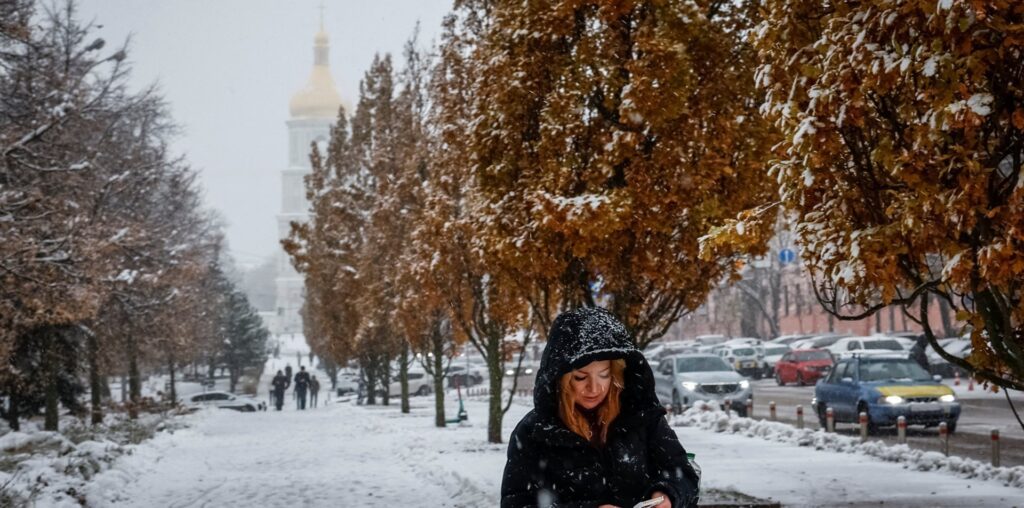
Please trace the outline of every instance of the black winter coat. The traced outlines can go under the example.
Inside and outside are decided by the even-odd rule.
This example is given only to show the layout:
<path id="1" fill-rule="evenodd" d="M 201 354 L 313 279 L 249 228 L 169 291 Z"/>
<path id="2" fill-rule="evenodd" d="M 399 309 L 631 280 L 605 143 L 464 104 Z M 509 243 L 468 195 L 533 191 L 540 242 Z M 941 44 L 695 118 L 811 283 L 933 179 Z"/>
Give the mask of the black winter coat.
<path id="1" fill-rule="evenodd" d="M 286 376 L 282 375 L 275 375 L 272 381 L 273 388 L 275 393 L 283 393 L 289 386 L 290 382 Z"/>
<path id="2" fill-rule="evenodd" d="M 695 507 L 698 496 L 698 477 L 676 435 L 664 418 L 665 412 L 654 393 L 653 375 L 644 357 L 632 344 L 624 327 L 604 309 L 587 308 L 563 313 L 554 322 L 538 372 L 534 396 L 534 409 L 518 424 L 509 441 L 508 456 L 501 488 L 501 508 L 542 506 L 589 508 L 605 504 L 629 508 L 659 490 L 669 496 L 673 508 Z M 569 429 L 558 416 L 559 381 L 563 374 L 594 361 L 619 358 L 626 359 L 625 389 L 621 395 L 622 413 L 610 424 L 607 444 L 599 448 Z"/>
<path id="3" fill-rule="evenodd" d="M 309 372 L 301 371 L 296 373 L 294 377 L 295 386 L 295 390 L 299 392 L 304 392 L 307 390 L 310 380 Z"/>

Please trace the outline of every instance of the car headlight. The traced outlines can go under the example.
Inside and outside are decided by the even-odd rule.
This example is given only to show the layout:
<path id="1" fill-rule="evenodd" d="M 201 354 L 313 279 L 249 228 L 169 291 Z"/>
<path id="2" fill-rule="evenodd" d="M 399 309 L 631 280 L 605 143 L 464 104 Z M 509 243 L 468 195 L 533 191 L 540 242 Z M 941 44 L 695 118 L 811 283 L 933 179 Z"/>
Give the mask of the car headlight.
<path id="1" fill-rule="evenodd" d="M 694 391 L 697 387 L 699 383 L 691 382 L 682 382 L 681 384 L 683 388 L 690 391 Z"/>
<path id="2" fill-rule="evenodd" d="M 746 389 L 749 388 L 750 384 L 748 380 L 741 380 L 739 384 L 742 389 Z"/>
<path id="3" fill-rule="evenodd" d="M 512 369 L 508 369 L 505 371 L 505 375 L 508 376 L 513 376 L 514 374 L 514 370 Z"/>
<path id="4" fill-rule="evenodd" d="M 525 369 L 525 374 L 530 375 L 534 372 L 532 368 L 529 368 Z"/>
<path id="5" fill-rule="evenodd" d="M 895 405 L 902 404 L 904 401 L 903 397 L 894 395 L 892 396 L 887 396 L 883 398 L 884 402 L 891 405 Z"/>
<path id="6" fill-rule="evenodd" d="M 951 394 L 947 394 L 939 397 L 939 401 L 949 403 L 957 401 L 955 395 Z"/>

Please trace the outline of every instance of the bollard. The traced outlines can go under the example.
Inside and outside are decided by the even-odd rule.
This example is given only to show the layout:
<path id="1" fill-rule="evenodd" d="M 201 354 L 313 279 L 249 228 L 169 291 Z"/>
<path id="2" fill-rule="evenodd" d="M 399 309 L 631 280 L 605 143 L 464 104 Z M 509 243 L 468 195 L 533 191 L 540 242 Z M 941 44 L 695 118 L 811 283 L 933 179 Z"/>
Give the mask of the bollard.
<path id="1" fill-rule="evenodd" d="M 960 375 L 958 371 L 955 372 L 954 381 L 954 385 L 956 386 L 960 386 Z"/>
<path id="2" fill-rule="evenodd" d="M 945 456 L 949 456 L 949 438 L 948 427 L 947 423 L 944 421 L 940 422 L 938 430 L 942 446 L 942 451 Z"/>
<path id="3" fill-rule="evenodd" d="M 775 401 L 770 401 L 769 404 L 770 420 L 772 421 L 776 421 L 777 419 L 776 405 Z"/>
<path id="4" fill-rule="evenodd" d="M 826 431 L 831 433 L 835 433 L 835 424 L 834 413 L 833 408 L 827 406 L 826 411 Z"/>
<path id="5" fill-rule="evenodd" d="M 899 416 L 897 419 L 898 443 L 901 444 L 906 444 L 906 432 L 907 428 L 906 419 L 904 416 Z"/>
<path id="6" fill-rule="evenodd" d="M 968 391 L 974 391 L 974 387 L 973 376 L 969 378 L 968 387 Z"/>
<path id="7" fill-rule="evenodd" d="M 731 408 L 731 400 L 727 399 L 724 402 L 724 409 L 727 414 L 727 416 L 731 417 L 731 412 L 730 414 Z"/>
<path id="8" fill-rule="evenodd" d="M 753 402 L 752 397 L 748 397 L 748 398 L 745 403 L 746 407 L 746 415 L 749 419 L 753 417 Z"/>
<path id="9" fill-rule="evenodd" d="M 802 405 L 796 405 L 796 414 L 797 422 L 796 424 L 798 429 L 804 429 L 804 414 Z"/>
<path id="10" fill-rule="evenodd" d="M 866 442 L 868 435 L 868 416 L 866 412 L 859 412 L 859 420 L 861 440 Z"/>
<path id="11" fill-rule="evenodd" d="M 991 433 L 992 449 L 992 465 L 995 467 L 1000 467 L 1000 434 L 998 429 L 992 429 Z"/>

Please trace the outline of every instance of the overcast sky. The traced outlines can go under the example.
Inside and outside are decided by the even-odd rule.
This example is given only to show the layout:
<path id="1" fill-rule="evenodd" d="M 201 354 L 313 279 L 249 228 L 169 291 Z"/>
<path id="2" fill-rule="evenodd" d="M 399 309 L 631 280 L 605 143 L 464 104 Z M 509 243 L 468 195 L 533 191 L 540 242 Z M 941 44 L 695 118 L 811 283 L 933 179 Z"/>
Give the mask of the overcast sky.
<path id="1" fill-rule="evenodd" d="M 218 210 L 226 221 L 229 246 L 239 265 L 252 265 L 273 255 L 277 248 L 275 215 L 280 209 L 280 172 L 287 165 L 287 122 L 289 98 L 304 85 L 312 65 L 314 36 L 319 24 L 320 0 L 80 0 L 80 17 L 103 26 L 96 32 L 108 41 L 108 49 L 131 35 L 130 58 L 133 63 L 133 82 L 138 88 L 157 81 L 183 131 L 175 146 L 199 172 L 208 206 Z M 399 68 L 403 44 L 411 35 L 417 21 L 421 21 L 421 40 L 425 46 L 438 36 L 441 19 L 449 11 L 451 0 L 324 0 L 324 26 L 330 38 L 330 68 L 344 100 L 355 105 L 359 82 L 376 52 L 392 54 Z"/>

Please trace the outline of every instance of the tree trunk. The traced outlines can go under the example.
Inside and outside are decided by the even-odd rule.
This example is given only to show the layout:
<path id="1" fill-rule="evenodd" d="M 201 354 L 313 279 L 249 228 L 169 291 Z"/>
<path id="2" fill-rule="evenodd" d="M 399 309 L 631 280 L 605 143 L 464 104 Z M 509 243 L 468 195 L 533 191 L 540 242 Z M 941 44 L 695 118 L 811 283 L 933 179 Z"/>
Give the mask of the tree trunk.
<path id="1" fill-rule="evenodd" d="M 502 378 L 503 374 L 502 361 L 499 350 L 501 337 L 487 337 L 487 353 L 490 395 L 489 393 L 488 438 L 489 443 L 502 443 L 502 421 L 503 417 L 502 404 Z"/>
<path id="2" fill-rule="evenodd" d="M 229 373 L 229 392 L 235 393 L 239 376 L 239 371 L 240 369 L 236 366 L 231 366 L 228 371 Z"/>
<path id="3" fill-rule="evenodd" d="M 133 420 L 138 419 L 138 407 L 141 401 L 141 385 L 140 374 L 138 365 L 137 344 L 134 338 L 129 338 L 128 348 L 129 362 L 129 397 L 128 408 L 129 418 Z"/>
<path id="4" fill-rule="evenodd" d="M 20 398 L 16 389 L 10 394 L 9 401 L 9 410 L 6 415 L 8 424 L 12 431 L 20 431 L 19 412 Z"/>
<path id="5" fill-rule="evenodd" d="M 410 413 L 410 408 L 408 378 L 408 373 L 410 360 L 409 355 L 409 347 L 407 342 L 403 341 L 402 349 L 400 355 L 400 367 L 399 376 L 400 380 L 401 400 L 400 405 L 401 409 L 401 413 L 406 414 Z"/>
<path id="6" fill-rule="evenodd" d="M 91 424 L 96 425 L 102 423 L 103 415 L 101 404 L 102 403 L 103 379 L 99 367 L 99 362 L 98 339 L 95 334 L 89 333 L 87 340 L 90 386 Z"/>
<path id="7" fill-rule="evenodd" d="M 45 407 L 44 430 L 57 432 L 59 429 L 59 391 L 58 387 L 60 368 L 61 363 L 58 355 L 56 351 L 56 345 L 59 340 L 55 337 L 46 337 L 50 343 L 46 346 L 44 356 L 45 362 L 43 370 L 45 378 Z"/>
<path id="8" fill-rule="evenodd" d="M 177 404 L 176 386 L 176 376 L 175 359 L 173 353 L 170 354 L 168 369 L 169 371 L 169 392 L 168 394 L 170 405 L 173 406 Z"/>
<path id="9" fill-rule="evenodd" d="M 443 340 L 437 340 L 436 331 L 435 336 L 432 342 L 433 364 L 435 405 L 435 427 L 444 427 L 446 424 L 444 382 L 443 369 L 444 359 Z"/>

